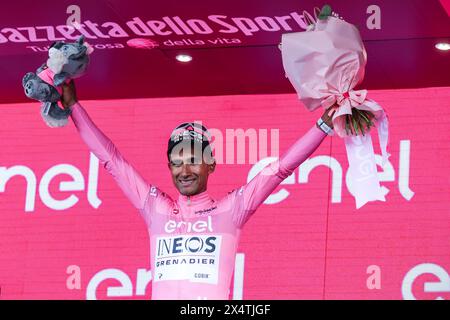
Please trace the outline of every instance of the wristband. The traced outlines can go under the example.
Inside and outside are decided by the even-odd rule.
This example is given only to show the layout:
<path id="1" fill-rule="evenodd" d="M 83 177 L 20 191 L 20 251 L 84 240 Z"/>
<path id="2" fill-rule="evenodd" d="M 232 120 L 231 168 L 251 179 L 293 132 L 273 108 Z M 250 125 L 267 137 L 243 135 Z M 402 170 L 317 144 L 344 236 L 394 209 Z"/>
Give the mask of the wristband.
<path id="1" fill-rule="evenodd" d="M 322 119 L 323 118 L 319 118 L 317 122 L 316 121 L 316 126 L 325 133 L 332 136 L 334 132 L 333 129 L 328 126 Z"/>

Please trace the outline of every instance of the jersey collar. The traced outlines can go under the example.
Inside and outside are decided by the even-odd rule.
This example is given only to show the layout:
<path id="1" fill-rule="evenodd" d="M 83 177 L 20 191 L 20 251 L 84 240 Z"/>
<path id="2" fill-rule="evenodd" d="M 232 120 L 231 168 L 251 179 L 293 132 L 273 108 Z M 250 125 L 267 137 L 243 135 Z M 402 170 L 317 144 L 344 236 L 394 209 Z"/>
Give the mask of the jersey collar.
<path id="1" fill-rule="evenodd" d="M 188 196 L 180 194 L 178 198 L 178 202 L 181 206 L 186 207 L 203 207 L 209 205 L 213 200 L 209 195 L 207 191 L 194 195 Z"/>

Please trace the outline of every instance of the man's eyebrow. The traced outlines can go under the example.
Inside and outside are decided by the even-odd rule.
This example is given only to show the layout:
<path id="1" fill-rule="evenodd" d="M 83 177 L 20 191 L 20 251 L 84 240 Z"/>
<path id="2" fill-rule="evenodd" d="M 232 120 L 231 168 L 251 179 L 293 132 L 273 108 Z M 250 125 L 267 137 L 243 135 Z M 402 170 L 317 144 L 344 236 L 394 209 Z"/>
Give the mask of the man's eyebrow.
<path id="1" fill-rule="evenodd" d="M 202 160 L 202 158 L 197 156 L 193 156 L 183 159 L 181 158 L 171 159 L 170 162 L 176 163 L 193 162 L 197 162 L 195 161 L 201 162 Z"/>
<path id="2" fill-rule="evenodd" d="M 197 162 L 201 162 L 201 158 L 196 156 L 191 156 L 193 157 L 190 157 L 191 162 L 195 162 L 193 163 Z"/>

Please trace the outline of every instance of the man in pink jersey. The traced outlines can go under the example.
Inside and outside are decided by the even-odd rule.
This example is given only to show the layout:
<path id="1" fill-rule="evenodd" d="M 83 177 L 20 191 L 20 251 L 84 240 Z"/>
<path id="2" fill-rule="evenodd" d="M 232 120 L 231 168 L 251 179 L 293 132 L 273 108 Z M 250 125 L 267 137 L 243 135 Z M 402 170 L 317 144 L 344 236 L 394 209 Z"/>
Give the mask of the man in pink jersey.
<path id="1" fill-rule="evenodd" d="M 71 117 L 82 139 L 88 147 L 97 157 L 144 219 L 146 223 L 150 239 L 152 282 L 152 299 L 228 299 L 240 232 L 246 222 L 277 186 L 314 152 L 327 135 L 332 133 L 331 117 L 333 112 L 327 110 L 314 126 L 302 137 L 298 139 L 280 159 L 266 167 L 248 183 L 236 189 L 221 199 L 215 200 L 208 195 L 207 188 L 208 176 L 215 171 L 215 164 L 210 147 L 210 138 L 206 128 L 196 123 L 185 123 L 174 129 L 168 143 L 168 164 L 174 184 L 180 193 L 177 199 L 173 200 L 156 186 L 149 183 L 127 162 L 111 141 L 97 127 L 77 100 L 73 81 L 68 85 L 63 85 L 62 105 L 71 110 Z"/>

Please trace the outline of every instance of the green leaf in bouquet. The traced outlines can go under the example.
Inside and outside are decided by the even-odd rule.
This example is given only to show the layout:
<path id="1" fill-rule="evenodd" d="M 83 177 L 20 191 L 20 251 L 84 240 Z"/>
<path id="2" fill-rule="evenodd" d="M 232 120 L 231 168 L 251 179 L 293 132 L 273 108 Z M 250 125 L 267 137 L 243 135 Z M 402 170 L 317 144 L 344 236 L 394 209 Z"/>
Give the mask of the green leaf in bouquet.
<path id="1" fill-rule="evenodd" d="M 369 128 L 373 126 L 374 126 L 374 122 L 372 120 L 375 116 L 372 112 L 363 110 L 361 111 L 365 118 L 365 122 L 366 121 Z"/>
<path id="2" fill-rule="evenodd" d="M 360 110 L 356 108 L 352 109 L 352 114 L 355 119 L 360 131 L 364 136 L 366 132 L 369 132 L 371 127 L 375 125 L 373 121 L 371 120 L 376 117 L 375 116 L 372 112 L 365 110 Z"/>
<path id="3" fill-rule="evenodd" d="M 363 120 L 361 119 L 360 114 L 358 111 L 358 109 L 352 109 L 356 111 L 351 113 L 353 113 L 353 117 L 355 125 L 355 130 L 358 136 L 358 129 L 363 136 L 364 134 L 364 129 L 362 124 Z"/>
<path id="4" fill-rule="evenodd" d="M 358 135 L 358 130 L 357 132 L 358 128 L 358 124 L 355 118 L 355 117 L 352 116 L 351 119 L 352 117 L 352 124 L 354 129 L 355 135 Z"/>
<path id="5" fill-rule="evenodd" d="M 346 115 L 345 122 L 345 126 L 346 134 L 349 135 L 350 135 L 349 131 L 350 131 L 349 119 L 349 115 Z"/>
<path id="6" fill-rule="evenodd" d="M 363 136 L 365 136 L 364 121 L 361 119 L 359 119 L 358 124 L 360 131 L 361 132 Z"/>
<path id="7" fill-rule="evenodd" d="M 330 6 L 328 5 L 324 5 L 319 14 L 318 19 L 323 20 L 327 19 L 328 17 L 332 15 L 332 10 Z"/>
<path id="8" fill-rule="evenodd" d="M 368 117 L 366 115 L 363 109 L 360 113 L 360 115 L 366 123 L 370 123 L 370 121 Z"/>

